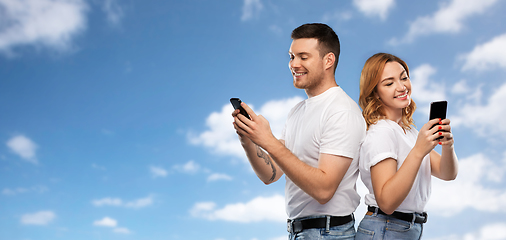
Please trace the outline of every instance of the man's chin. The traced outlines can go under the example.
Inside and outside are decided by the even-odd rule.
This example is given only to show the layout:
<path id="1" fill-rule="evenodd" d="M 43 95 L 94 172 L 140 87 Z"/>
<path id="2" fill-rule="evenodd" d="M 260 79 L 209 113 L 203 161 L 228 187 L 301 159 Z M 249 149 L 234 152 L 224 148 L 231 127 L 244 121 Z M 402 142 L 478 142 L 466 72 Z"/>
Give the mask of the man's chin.
<path id="1" fill-rule="evenodd" d="M 298 89 L 304 89 L 306 88 L 306 84 L 304 84 L 299 81 L 294 80 L 293 83 L 294 87 Z"/>

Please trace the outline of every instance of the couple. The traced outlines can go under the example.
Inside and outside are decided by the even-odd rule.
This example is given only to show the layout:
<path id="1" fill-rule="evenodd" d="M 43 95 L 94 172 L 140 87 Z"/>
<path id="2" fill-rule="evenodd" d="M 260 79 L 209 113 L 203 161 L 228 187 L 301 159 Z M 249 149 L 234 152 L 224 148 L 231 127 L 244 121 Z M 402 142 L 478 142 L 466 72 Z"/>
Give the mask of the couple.
<path id="1" fill-rule="evenodd" d="M 237 111 L 233 112 L 234 126 L 253 169 L 259 178 L 266 184 L 274 183 L 284 174 L 286 175 L 285 198 L 288 221 L 289 239 L 420 239 L 423 225 L 427 216 L 423 211 L 430 195 L 431 175 L 444 180 L 456 179 L 457 171 L 457 159 L 449 119 L 431 119 L 418 131 L 414 128 L 412 116 L 416 107 L 411 98 L 411 86 L 408 67 L 404 61 L 390 54 L 378 53 L 367 60 L 361 74 L 359 102 L 363 113 L 357 105 L 336 83 L 335 76 L 340 50 L 339 38 L 328 25 L 316 23 L 303 25 L 293 30 L 289 66 L 293 76 L 293 83 L 296 88 L 304 89 L 308 98 L 295 106 L 289 114 L 281 138 L 277 139 L 273 136 L 268 122 L 262 115 L 257 115 L 245 104 L 240 105 L 250 114 L 251 121 Z M 353 213 L 361 200 L 355 188 L 359 170 L 362 180 L 370 192 L 364 197 L 369 209 L 355 232 Z M 432 149 L 438 144 L 442 145 L 442 156 Z"/>

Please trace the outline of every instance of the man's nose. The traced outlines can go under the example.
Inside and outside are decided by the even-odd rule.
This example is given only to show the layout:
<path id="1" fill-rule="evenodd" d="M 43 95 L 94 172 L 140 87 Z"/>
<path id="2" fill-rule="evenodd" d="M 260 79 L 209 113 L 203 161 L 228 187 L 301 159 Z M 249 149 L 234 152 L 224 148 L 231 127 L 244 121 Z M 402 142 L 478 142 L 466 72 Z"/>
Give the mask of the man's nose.
<path id="1" fill-rule="evenodd" d="M 294 69 L 300 67 L 300 61 L 296 58 L 292 59 L 291 59 L 289 63 L 289 67 L 290 69 Z"/>

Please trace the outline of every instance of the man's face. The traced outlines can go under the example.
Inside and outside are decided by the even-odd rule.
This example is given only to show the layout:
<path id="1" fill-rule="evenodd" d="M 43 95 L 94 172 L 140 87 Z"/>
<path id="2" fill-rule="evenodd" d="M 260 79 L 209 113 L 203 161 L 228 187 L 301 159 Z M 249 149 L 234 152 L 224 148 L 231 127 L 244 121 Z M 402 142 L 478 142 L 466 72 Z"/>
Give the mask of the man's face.
<path id="1" fill-rule="evenodd" d="M 317 39 L 313 38 L 300 38 L 292 41 L 289 51 L 290 58 L 289 67 L 293 77 L 293 83 L 296 88 L 303 89 L 312 89 L 320 83 L 324 76 L 324 62 L 319 52 L 319 44 Z"/>

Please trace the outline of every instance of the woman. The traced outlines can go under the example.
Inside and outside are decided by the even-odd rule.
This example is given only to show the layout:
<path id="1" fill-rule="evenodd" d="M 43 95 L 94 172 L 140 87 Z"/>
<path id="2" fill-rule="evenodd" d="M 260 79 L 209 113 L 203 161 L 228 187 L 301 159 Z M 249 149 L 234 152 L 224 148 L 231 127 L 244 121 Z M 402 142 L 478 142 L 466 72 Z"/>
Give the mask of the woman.
<path id="1" fill-rule="evenodd" d="M 368 206 L 368 211 L 359 225 L 355 239 L 421 239 L 423 224 L 427 218 L 424 208 L 428 200 L 431 189 L 431 175 L 444 180 L 455 180 L 458 170 L 457 157 L 454 150 L 454 142 L 449 119 L 434 119 L 427 122 L 418 132 L 414 127 L 412 116 L 417 106 L 411 98 L 412 91 L 408 67 L 404 61 L 393 55 L 384 53 L 378 53 L 369 58 L 366 62 L 361 74 L 359 103 L 362 109 L 368 128 L 367 134 L 360 151 L 359 166 L 361 177 L 369 192 L 365 197 L 365 202 Z M 442 156 L 433 149 L 437 144 L 442 145 Z M 438 140 L 440 136 L 444 137 Z"/>

